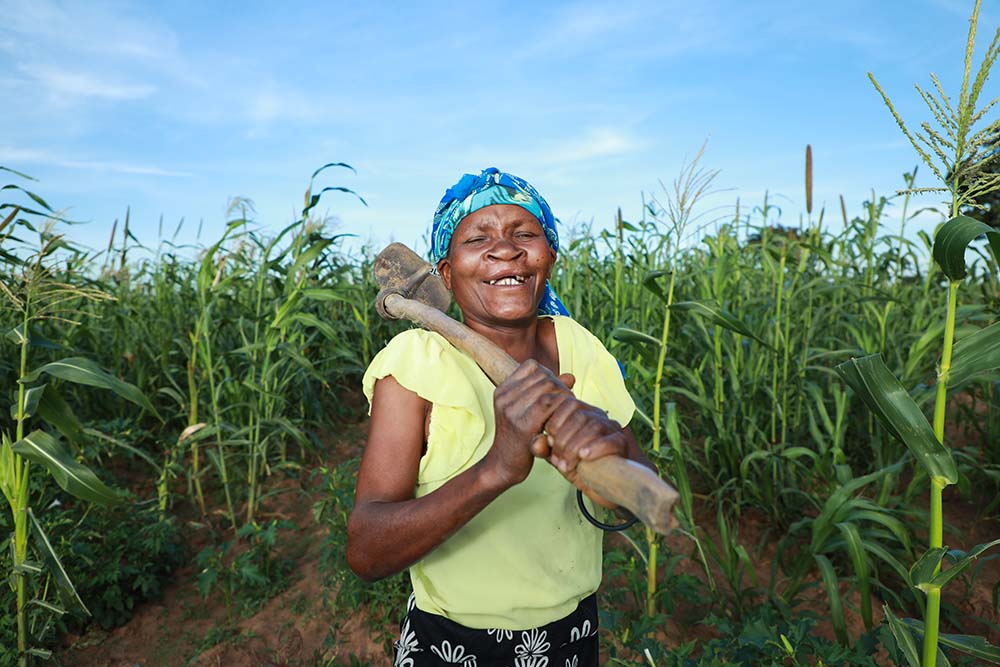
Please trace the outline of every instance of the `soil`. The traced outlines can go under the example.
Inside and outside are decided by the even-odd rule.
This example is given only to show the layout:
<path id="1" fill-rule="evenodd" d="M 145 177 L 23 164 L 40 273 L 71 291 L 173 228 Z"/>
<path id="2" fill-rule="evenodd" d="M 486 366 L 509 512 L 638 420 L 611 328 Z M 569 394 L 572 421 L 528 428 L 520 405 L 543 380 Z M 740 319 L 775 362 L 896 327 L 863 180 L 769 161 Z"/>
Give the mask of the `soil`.
<path id="1" fill-rule="evenodd" d="M 178 570 L 161 600 L 140 605 L 128 623 L 109 632 L 98 629 L 67 637 L 59 658 L 63 665 L 78 667 L 307 667 L 333 665 L 391 665 L 384 642 L 368 628 L 366 609 L 342 609 L 337 606 L 336 591 L 324 590 L 319 569 L 322 544 L 326 528 L 313 521 L 312 505 L 321 495 L 305 475 L 297 479 L 287 477 L 273 482 L 270 495 L 263 504 L 262 518 L 288 519 L 297 528 L 281 535 L 282 553 L 295 561 L 290 585 L 247 618 L 238 618 L 225 633 L 227 613 L 220 595 L 202 599 L 194 586 L 198 571 L 193 562 Z M 985 562 L 971 587 L 955 581 L 945 591 L 946 612 L 944 624 L 948 625 L 947 606 L 951 605 L 951 626 L 942 631 L 987 635 L 992 643 L 1000 644 L 1000 617 L 992 599 L 1000 583 L 1000 558 Z M 953 494 L 946 496 L 946 544 L 963 549 L 1000 537 L 1000 520 L 978 516 L 980 508 Z M 745 512 L 738 528 L 739 541 L 748 550 L 757 582 L 766 588 L 777 547 L 762 518 Z M 658 635 L 668 647 L 714 636 L 711 629 L 698 623 L 708 610 L 703 600 L 681 600 Z M 367 424 L 363 421 L 345 425 L 336 433 L 326 435 L 329 451 L 325 465 L 330 467 L 361 452 Z M 801 598 L 803 607 L 812 611 L 821 619 L 814 632 L 835 639 L 822 586 L 813 586 Z M 194 554 L 216 535 L 224 532 L 220 515 L 207 522 L 189 522 L 187 536 Z M 864 631 L 857 594 L 846 582 L 842 587 L 850 635 L 855 637 Z M 676 533 L 665 540 L 665 549 L 678 554 L 692 554 L 692 542 Z M 713 514 L 697 517 L 709 540 L 719 541 Z M 677 570 L 705 579 L 700 566 L 693 558 L 683 560 Z M 606 544 L 629 549 L 621 536 L 611 535 Z M 876 624 L 882 620 L 881 603 L 873 597 Z M 725 582 L 721 572 L 714 570 L 715 580 Z M 384 628 L 385 637 L 393 635 L 396 628 Z M 621 582 L 609 581 L 604 586 L 616 586 Z"/>

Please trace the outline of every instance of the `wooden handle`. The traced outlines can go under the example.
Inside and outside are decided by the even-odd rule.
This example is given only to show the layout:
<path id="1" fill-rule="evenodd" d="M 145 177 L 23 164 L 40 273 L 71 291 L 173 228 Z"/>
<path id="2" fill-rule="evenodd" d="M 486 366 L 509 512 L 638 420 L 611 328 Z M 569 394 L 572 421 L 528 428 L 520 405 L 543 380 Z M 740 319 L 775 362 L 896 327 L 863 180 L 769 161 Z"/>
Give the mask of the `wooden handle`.
<path id="1" fill-rule="evenodd" d="M 628 509 L 646 525 L 658 533 L 667 534 L 673 525 L 672 509 L 679 496 L 676 490 L 658 477 L 654 471 L 633 461 L 617 456 L 607 456 L 596 460 L 579 462 L 577 471 L 584 483 L 605 499 Z M 517 362 L 493 342 L 438 310 L 419 301 L 406 298 L 394 292 L 382 297 L 382 308 L 394 317 L 411 321 L 426 329 L 439 333 L 455 347 L 470 355 L 483 370 L 493 383 L 499 385 L 518 367 Z"/>

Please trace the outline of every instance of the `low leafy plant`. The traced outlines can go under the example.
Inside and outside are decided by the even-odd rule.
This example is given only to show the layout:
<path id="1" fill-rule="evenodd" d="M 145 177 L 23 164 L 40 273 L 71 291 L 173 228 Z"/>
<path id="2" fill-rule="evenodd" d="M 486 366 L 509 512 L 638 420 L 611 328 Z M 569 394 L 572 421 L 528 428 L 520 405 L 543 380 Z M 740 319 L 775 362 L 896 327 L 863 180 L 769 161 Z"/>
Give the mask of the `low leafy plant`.
<path id="1" fill-rule="evenodd" d="M 196 556 L 196 562 L 200 569 L 196 583 L 199 593 L 206 600 L 214 591 L 222 595 L 227 614 L 227 625 L 232 626 L 237 613 L 244 614 L 251 612 L 286 587 L 292 563 L 277 553 L 278 531 L 294 529 L 292 522 L 273 520 L 265 524 L 246 524 L 239 529 L 235 539 L 224 542 L 219 546 L 209 545 Z"/>
<path id="2" fill-rule="evenodd" d="M 38 477 L 32 495 L 49 507 L 44 514 L 44 530 L 58 549 L 67 568 L 75 574 L 77 591 L 92 614 L 93 620 L 107 630 L 123 624 L 131 618 L 138 603 L 159 597 L 174 570 L 183 563 L 186 555 L 174 521 L 161 521 L 155 508 L 137 505 L 134 498 L 125 497 L 122 505 L 111 507 L 95 506 L 81 516 L 81 506 L 73 503 L 63 505 L 55 501 L 61 492 L 50 478 Z M 42 614 L 28 615 L 28 624 L 37 645 L 45 650 L 52 649 L 56 633 L 84 623 L 84 616 L 76 614 L 60 615 L 46 626 Z M 17 663 L 15 616 L 3 615 L 0 625 L 0 667 Z M 11 587 L 0 587 L 0 604 L 7 608 L 14 606 L 15 594 Z M 6 550 L 0 552 L 0 567 L 10 568 L 10 553 Z M 0 534 L 12 529 L 8 518 L 0 514 Z"/>
<path id="3" fill-rule="evenodd" d="M 408 575 L 404 572 L 370 583 L 364 582 L 351 571 L 346 559 L 347 519 L 353 507 L 354 487 L 360 460 L 352 457 L 331 469 L 323 466 L 314 473 L 321 480 L 322 499 L 313 506 L 314 520 L 329 526 L 329 531 L 325 539 L 319 568 L 324 580 L 324 590 L 336 592 L 336 608 L 352 612 L 364 606 L 368 612 L 365 616 L 369 628 L 382 643 L 387 653 L 391 652 L 391 641 L 395 634 L 394 630 L 404 614 L 411 587 Z"/>

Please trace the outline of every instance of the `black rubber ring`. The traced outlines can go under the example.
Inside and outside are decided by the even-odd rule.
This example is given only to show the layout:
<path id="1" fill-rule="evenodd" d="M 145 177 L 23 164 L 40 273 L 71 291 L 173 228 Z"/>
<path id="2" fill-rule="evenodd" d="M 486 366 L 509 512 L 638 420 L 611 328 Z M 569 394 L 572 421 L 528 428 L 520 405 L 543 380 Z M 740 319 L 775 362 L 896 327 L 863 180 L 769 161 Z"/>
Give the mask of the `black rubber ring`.
<path id="1" fill-rule="evenodd" d="M 587 520 L 595 526 L 607 532 L 620 532 L 634 525 L 639 519 L 634 516 L 623 524 L 615 525 L 605 524 L 594 517 L 590 514 L 585 505 L 582 492 L 578 489 L 576 493 L 577 495 L 577 503 L 580 510 Z"/>

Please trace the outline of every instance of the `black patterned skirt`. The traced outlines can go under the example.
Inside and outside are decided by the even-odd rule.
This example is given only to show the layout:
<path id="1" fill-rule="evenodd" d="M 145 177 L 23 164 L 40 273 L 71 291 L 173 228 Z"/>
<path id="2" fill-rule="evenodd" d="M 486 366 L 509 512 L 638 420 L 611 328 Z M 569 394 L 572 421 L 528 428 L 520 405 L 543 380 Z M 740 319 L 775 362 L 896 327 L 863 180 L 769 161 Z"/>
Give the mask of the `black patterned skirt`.
<path id="1" fill-rule="evenodd" d="M 415 667 L 457 665 L 464 667 L 599 667 L 596 594 L 592 594 L 580 602 L 575 611 L 563 618 L 537 628 L 526 630 L 470 629 L 446 618 L 416 609 L 412 594 L 409 601 L 407 613 L 401 624 L 400 638 L 396 643 L 395 667 Z"/>

